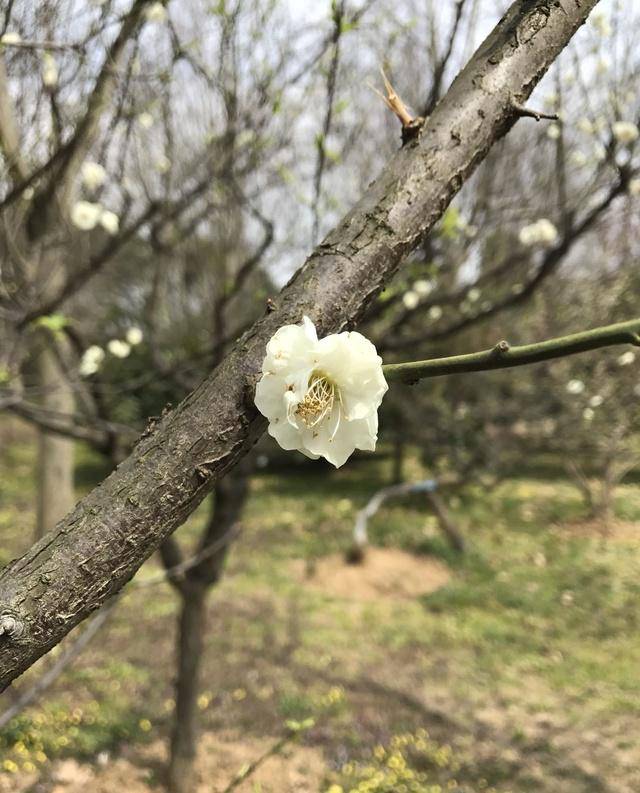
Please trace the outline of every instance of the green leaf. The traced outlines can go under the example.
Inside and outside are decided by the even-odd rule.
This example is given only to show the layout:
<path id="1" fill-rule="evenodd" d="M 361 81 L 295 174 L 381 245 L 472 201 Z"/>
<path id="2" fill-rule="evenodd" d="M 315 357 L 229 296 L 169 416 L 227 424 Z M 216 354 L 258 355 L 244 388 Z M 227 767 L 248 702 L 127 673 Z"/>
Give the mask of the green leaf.
<path id="1" fill-rule="evenodd" d="M 460 214 L 457 208 L 453 206 L 450 206 L 443 215 L 441 222 L 441 233 L 445 238 L 454 240 L 459 236 L 460 226 Z"/>
<path id="2" fill-rule="evenodd" d="M 61 331 L 69 324 L 69 320 L 62 314 L 51 314 L 49 315 L 41 316 L 34 323 L 36 327 L 41 327 L 53 333 L 57 333 Z"/>

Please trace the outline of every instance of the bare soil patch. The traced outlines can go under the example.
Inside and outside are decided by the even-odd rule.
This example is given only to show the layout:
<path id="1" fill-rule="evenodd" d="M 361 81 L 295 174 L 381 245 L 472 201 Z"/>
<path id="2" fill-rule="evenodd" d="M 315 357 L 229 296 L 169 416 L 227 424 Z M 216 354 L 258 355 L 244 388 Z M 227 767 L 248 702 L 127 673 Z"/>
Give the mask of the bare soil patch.
<path id="1" fill-rule="evenodd" d="M 598 520 L 583 520 L 559 524 L 558 529 L 564 534 L 576 537 L 601 538 L 626 542 L 640 542 L 640 523 L 633 521 L 628 521 L 616 519 L 605 522 Z"/>
<path id="2" fill-rule="evenodd" d="M 368 601 L 382 598 L 397 599 L 411 599 L 434 591 L 445 585 L 450 580 L 450 571 L 443 563 L 428 557 L 419 557 L 398 549 L 373 547 L 368 550 L 362 563 L 348 564 L 342 554 L 330 555 L 316 561 L 311 569 L 303 560 L 296 560 L 293 566 L 297 579 L 309 586 L 332 596 L 346 599 Z"/>

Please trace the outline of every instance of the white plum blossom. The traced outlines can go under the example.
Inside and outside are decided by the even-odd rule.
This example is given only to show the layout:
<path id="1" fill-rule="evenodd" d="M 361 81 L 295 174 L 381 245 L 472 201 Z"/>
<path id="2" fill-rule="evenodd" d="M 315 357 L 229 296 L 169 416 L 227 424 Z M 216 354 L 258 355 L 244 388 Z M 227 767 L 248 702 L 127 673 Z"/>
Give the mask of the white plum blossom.
<path id="1" fill-rule="evenodd" d="M 635 197 L 640 196 L 640 178 L 634 178 L 629 181 L 628 190 L 630 195 Z"/>
<path id="2" fill-rule="evenodd" d="M 118 358 L 125 358 L 131 353 L 131 346 L 125 341 L 117 339 L 113 339 L 108 342 L 107 347 L 109 353 Z"/>
<path id="3" fill-rule="evenodd" d="M 86 161 L 82 164 L 81 171 L 82 180 L 85 186 L 91 191 L 95 190 L 103 185 L 106 179 L 107 174 L 103 166 L 98 163 L 90 161 Z"/>
<path id="4" fill-rule="evenodd" d="M 44 52 L 42 56 L 42 79 L 45 86 L 51 88 L 56 86 L 58 82 L 58 67 L 55 58 L 48 52 Z"/>
<path id="5" fill-rule="evenodd" d="M 481 292 L 479 288 L 474 287 L 469 290 L 467 294 L 467 299 L 471 302 L 477 302 L 481 296 Z"/>
<path id="6" fill-rule="evenodd" d="M 532 224 L 523 227 L 520 231 L 518 237 L 521 244 L 528 247 L 539 245 L 546 246 L 551 245 L 556 242 L 558 235 L 557 229 L 551 221 L 546 218 L 541 218 Z"/>
<path id="7" fill-rule="evenodd" d="M 421 279 L 414 282 L 413 286 L 413 290 L 419 295 L 423 297 L 427 296 L 433 291 L 434 287 L 433 282 L 423 279 Z"/>
<path id="8" fill-rule="evenodd" d="M 165 21 L 167 17 L 167 12 L 164 6 L 161 2 L 154 2 L 145 10 L 145 19 L 150 22 L 160 23 Z"/>
<path id="9" fill-rule="evenodd" d="M 631 364 L 635 362 L 636 357 L 634 351 L 627 351 L 620 355 L 617 361 L 619 366 L 626 366 Z"/>
<path id="10" fill-rule="evenodd" d="M 103 210 L 99 218 L 99 222 L 106 232 L 112 236 L 117 234 L 119 229 L 119 219 L 117 214 L 109 210 Z"/>
<path id="11" fill-rule="evenodd" d="M 415 309 L 420 301 L 420 296 L 416 291 L 410 290 L 404 294 L 402 299 L 404 305 L 406 309 L 411 310 Z"/>
<path id="12" fill-rule="evenodd" d="M 154 123 L 154 118 L 152 114 L 146 111 L 141 113 L 137 116 L 137 121 L 140 126 L 144 129 L 148 129 L 152 127 Z"/>
<path id="13" fill-rule="evenodd" d="M 557 140 L 560 136 L 561 131 L 559 124 L 552 124 L 547 127 L 546 135 L 549 139 L 553 140 Z"/>
<path id="14" fill-rule="evenodd" d="M 597 11 L 592 14 L 590 20 L 592 25 L 601 36 L 606 37 L 610 36 L 612 33 L 612 27 L 605 13 L 601 11 Z"/>
<path id="15" fill-rule="evenodd" d="M 570 156 L 570 159 L 572 164 L 578 167 L 582 167 L 587 164 L 588 159 L 584 152 L 577 150 L 573 150 Z"/>
<path id="16" fill-rule="evenodd" d="M 433 306 L 429 309 L 428 316 L 432 321 L 438 321 L 443 315 L 443 311 L 441 307 L 436 305 L 437 306 Z"/>
<path id="17" fill-rule="evenodd" d="M 572 379 L 566 384 L 566 389 L 569 394 L 576 395 L 582 394 L 585 390 L 585 386 L 584 382 L 578 379 Z"/>
<path id="18" fill-rule="evenodd" d="M 593 149 L 593 156 L 597 162 L 604 162 L 607 157 L 607 150 L 605 146 L 600 142 L 595 142 Z"/>
<path id="19" fill-rule="evenodd" d="M 268 431 L 283 449 L 299 451 L 312 459 L 323 457 L 336 467 L 342 466 L 355 449 L 375 451 L 378 426 L 377 410 L 388 387 L 383 374 L 382 361 L 371 342 L 356 331 L 333 334 L 318 340 L 314 324 L 306 315 L 300 325 L 287 325 L 280 328 L 269 341 L 262 367 L 262 376 L 256 387 L 255 404 L 269 422 Z"/>
<path id="20" fill-rule="evenodd" d="M 99 223 L 103 210 L 101 204 L 80 200 L 73 205 L 70 215 L 71 221 L 76 227 L 84 231 L 92 230 Z"/>
<path id="21" fill-rule="evenodd" d="M 165 154 L 156 159 L 155 164 L 155 168 L 158 173 L 163 174 L 167 173 L 171 167 L 171 161 Z"/>
<path id="22" fill-rule="evenodd" d="M 10 31 L 0 37 L 0 44 L 4 44 L 8 45 L 21 43 L 22 39 L 19 33 Z"/>
<path id="23" fill-rule="evenodd" d="M 610 63 L 607 58 L 602 57 L 597 60 L 596 66 L 596 74 L 601 75 L 605 74 L 609 71 L 610 67 Z"/>
<path id="24" fill-rule="evenodd" d="M 628 121 L 617 121 L 612 126 L 612 131 L 615 138 L 620 144 L 627 145 L 633 143 L 638 139 L 640 132 L 636 124 Z"/>
<path id="25" fill-rule="evenodd" d="M 86 349 L 82 356 L 79 367 L 80 375 L 85 377 L 96 373 L 98 370 L 105 357 L 105 352 L 99 345 L 93 345 Z"/>
<path id="26" fill-rule="evenodd" d="M 136 346 L 140 344 L 143 340 L 144 336 L 142 330 L 138 327 L 135 326 L 128 329 L 125 337 L 128 344 L 132 346 Z"/>
<path id="27" fill-rule="evenodd" d="M 595 133 L 595 127 L 591 120 L 586 117 L 581 117 L 578 121 L 576 125 L 579 131 L 590 135 Z"/>
<path id="28" fill-rule="evenodd" d="M 600 395 L 596 394 L 589 399 L 589 406 L 592 408 L 596 408 L 602 405 L 605 399 Z"/>
<path id="29" fill-rule="evenodd" d="M 588 422 L 592 421 L 595 415 L 595 411 L 590 407 L 586 407 L 583 411 L 583 416 L 584 420 Z"/>

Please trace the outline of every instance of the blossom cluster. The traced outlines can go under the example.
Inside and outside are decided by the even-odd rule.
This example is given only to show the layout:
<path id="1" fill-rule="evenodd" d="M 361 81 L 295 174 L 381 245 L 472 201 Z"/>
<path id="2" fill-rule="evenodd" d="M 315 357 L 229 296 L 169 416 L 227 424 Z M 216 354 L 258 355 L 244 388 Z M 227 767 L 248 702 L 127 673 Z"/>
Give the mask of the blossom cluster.
<path id="1" fill-rule="evenodd" d="M 535 246 L 549 246 L 554 244 L 558 238 L 558 231 L 552 222 L 546 218 L 541 218 L 534 223 L 521 227 L 518 237 L 521 244 L 528 247 Z"/>

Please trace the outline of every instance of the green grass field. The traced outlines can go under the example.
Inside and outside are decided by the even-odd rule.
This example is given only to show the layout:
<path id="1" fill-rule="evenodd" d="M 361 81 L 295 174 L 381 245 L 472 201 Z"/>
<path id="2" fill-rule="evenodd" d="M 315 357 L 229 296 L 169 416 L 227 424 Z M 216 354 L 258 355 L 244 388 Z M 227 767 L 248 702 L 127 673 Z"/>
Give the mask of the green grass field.
<path id="1" fill-rule="evenodd" d="M 356 512 L 389 478 L 386 461 L 356 463 L 337 473 L 314 467 L 286 475 L 266 472 L 255 477 L 241 535 L 231 553 L 223 583 L 212 593 L 201 707 L 204 746 L 198 762 L 204 790 L 221 790 L 235 772 L 281 735 L 286 721 L 315 717 L 315 725 L 239 791 L 438 790 L 416 780 L 422 772 L 451 791 L 640 791 L 640 638 L 640 487 L 623 485 L 617 494 L 617 520 L 607 535 L 582 519 L 582 503 L 571 484 L 522 478 L 507 480 L 491 491 L 474 486 L 448 497 L 449 508 L 468 538 L 469 550 L 462 558 L 448 549 L 432 516 L 418 497 L 388 503 L 369 527 L 383 578 L 378 583 L 372 572 L 361 588 L 343 560 Z M 128 772 L 131 791 L 145 791 L 158 785 L 172 709 L 172 659 L 177 601 L 168 585 L 137 586 L 161 570 L 154 558 L 143 567 L 101 633 L 36 705 L 28 709 L 0 735 L 0 790 L 30 790 L 37 778 L 49 779 L 63 763 L 77 775 L 90 774 L 92 790 L 114 790 Z M 33 518 L 33 449 L 20 435 L 1 449 L 0 505 L 1 557 L 5 562 L 28 545 Z M 81 450 L 77 477 L 83 491 L 100 472 L 101 463 Z M 178 534 L 188 547 L 205 515 L 206 504 Z M 26 689 L 52 661 L 44 659 L 16 684 Z M 425 475 L 414 459 L 408 467 L 412 478 Z M 417 591 L 396 587 L 398 574 Z M 386 577 L 385 559 L 396 577 Z M 440 586 L 428 592 L 437 573 Z"/>

